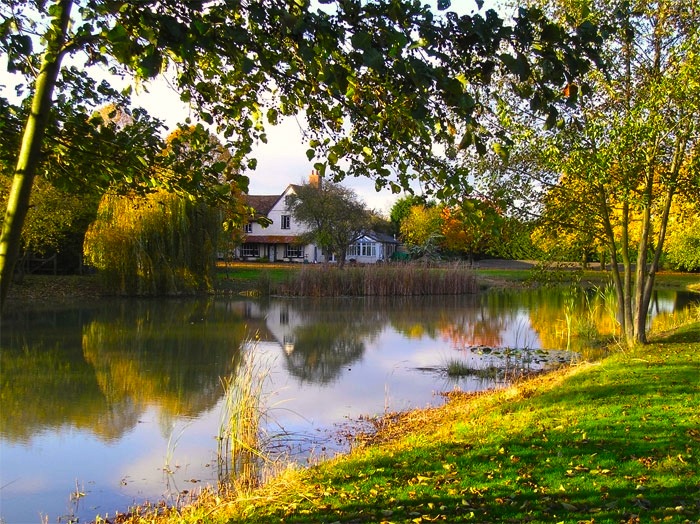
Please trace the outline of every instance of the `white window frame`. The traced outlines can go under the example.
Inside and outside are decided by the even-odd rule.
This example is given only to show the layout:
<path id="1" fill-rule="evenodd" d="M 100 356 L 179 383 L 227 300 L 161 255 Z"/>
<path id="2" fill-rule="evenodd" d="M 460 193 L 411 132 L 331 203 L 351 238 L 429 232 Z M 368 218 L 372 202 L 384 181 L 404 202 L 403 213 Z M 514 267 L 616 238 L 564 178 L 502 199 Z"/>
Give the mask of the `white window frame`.
<path id="1" fill-rule="evenodd" d="M 244 243 L 241 247 L 241 257 L 259 257 L 259 245 L 254 243 Z"/>
<path id="2" fill-rule="evenodd" d="M 247 234 L 251 234 L 253 231 L 253 224 L 251 223 L 246 223 L 244 226 L 244 232 Z"/>
<path id="3" fill-rule="evenodd" d="M 376 242 L 366 241 L 368 242 L 361 242 L 360 244 L 361 256 L 370 257 L 375 257 L 376 259 L 377 247 Z"/>
<path id="4" fill-rule="evenodd" d="M 291 216 L 289 215 L 282 215 L 281 218 L 281 229 L 291 229 Z"/>
<path id="5" fill-rule="evenodd" d="M 285 254 L 285 258 L 303 258 L 304 255 L 303 248 L 304 247 L 291 244 L 286 244 Z"/>

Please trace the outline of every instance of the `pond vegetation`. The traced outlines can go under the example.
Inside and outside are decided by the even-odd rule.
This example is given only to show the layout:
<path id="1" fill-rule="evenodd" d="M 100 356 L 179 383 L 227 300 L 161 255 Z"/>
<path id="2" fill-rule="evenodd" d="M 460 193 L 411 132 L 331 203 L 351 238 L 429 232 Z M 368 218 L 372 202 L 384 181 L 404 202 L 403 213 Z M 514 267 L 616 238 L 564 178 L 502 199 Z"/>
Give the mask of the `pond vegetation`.
<path id="1" fill-rule="evenodd" d="M 458 295 L 477 292 L 478 288 L 475 274 L 465 264 L 458 264 L 433 267 L 417 264 L 381 264 L 370 266 L 340 267 L 325 265 L 304 265 L 299 271 L 292 273 L 283 283 L 268 288 L 271 294 L 314 297 L 329 296 L 404 296 L 427 295 Z"/>

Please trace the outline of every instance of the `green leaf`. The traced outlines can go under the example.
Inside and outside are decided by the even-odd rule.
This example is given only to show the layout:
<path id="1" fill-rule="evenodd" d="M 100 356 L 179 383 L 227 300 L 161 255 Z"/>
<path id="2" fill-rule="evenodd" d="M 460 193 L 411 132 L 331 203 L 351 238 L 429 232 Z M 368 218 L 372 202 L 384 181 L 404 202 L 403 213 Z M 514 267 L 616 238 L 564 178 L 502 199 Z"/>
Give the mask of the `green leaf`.
<path id="1" fill-rule="evenodd" d="M 161 71 L 162 63 L 162 57 L 158 49 L 151 45 L 144 54 L 139 62 L 138 72 L 140 77 L 147 78 L 153 78 Z"/>
<path id="2" fill-rule="evenodd" d="M 497 142 L 492 145 L 494 151 L 503 161 L 507 161 L 509 157 L 510 149 L 506 146 L 500 143 Z"/>
<path id="3" fill-rule="evenodd" d="M 128 38 L 128 33 L 125 27 L 120 24 L 116 24 L 107 34 L 107 38 L 110 42 L 114 43 L 125 42 Z"/>
<path id="4" fill-rule="evenodd" d="M 360 32 L 354 34 L 351 39 L 351 43 L 355 49 L 365 51 L 371 47 L 372 43 L 372 38 L 370 34 L 366 32 Z"/>
<path id="5" fill-rule="evenodd" d="M 250 74 L 255 68 L 255 63 L 253 60 L 246 56 L 247 57 L 243 57 L 242 61 L 241 68 L 244 74 Z"/>
<path id="6" fill-rule="evenodd" d="M 307 157 L 310 162 L 314 157 L 315 155 L 315 150 L 312 148 L 308 149 L 307 148 L 306 155 Z"/>
<path id="7" fill-rule="evenodd" d="M 445 10 L 451 7 L 451 0 L 438 0 L 437 5 L 438 10 Z"/>
<path id="8" fill-rule="evenodd" d="M 278 123 L 278 114 L 279 116 L 278 110 L 274 108 L 270 108 L 267 112 L 267 119 L 270 124 L 275 125 Z"/>
<path id="9" fill-rule="evenodd" d="M 219 162 L 215 162 L 211 167 L 212 170 L 218 173 L 221 173 L 226 168 L 227 164 L 226 162 L 221 161 Z"/>
<path id="10" fill-rule="evenodd" d="M 32 43 L 31 38 L 27 35 L 10 35 L 12 52 L 18 55 L 27 56 L 31 55 L 32 51 Z"/>
<path id="11" fill-rule="evenodd" d="M 384 63 L 384 59 L 382 54 L 373 48 L 368 48 L 365 52 L 363 56 L 364 64 L 373 69 L 378 70 L 382 69 Z"/>
<path id="12" fill-rule="evenodd" d="M 474 135 L 472 131 L 468 130 L 464 135 L 458 147 L 459 151 L 465 149 L 474 143 Z"/>
<path id="13" fill-rule="evenodd" d="M 554 107 L 550 107 L 544 126 L 544 130 L 548 130 L 552 128 L 556 125 L 558 117 L 558 110 Z"/>
<path id="14" fill-rule="evenodd" d="M 502 53 L 499 58 L 504 65 L 505 65 L 509 72 L 517 75 L 520 81 L 524 81 L 527 80 L 530 74 L 530 67 L 527 60 L 523 54 L 519 53 L 516 58 L 507 53 Z"/>
<path id="15" fill-rule="evenodd" d="M 411 110 L 411 116 L 415 119 L 421 121 L 425 119 L 429 113 L 427 108 L 422 104 L 416 104 Z"/>

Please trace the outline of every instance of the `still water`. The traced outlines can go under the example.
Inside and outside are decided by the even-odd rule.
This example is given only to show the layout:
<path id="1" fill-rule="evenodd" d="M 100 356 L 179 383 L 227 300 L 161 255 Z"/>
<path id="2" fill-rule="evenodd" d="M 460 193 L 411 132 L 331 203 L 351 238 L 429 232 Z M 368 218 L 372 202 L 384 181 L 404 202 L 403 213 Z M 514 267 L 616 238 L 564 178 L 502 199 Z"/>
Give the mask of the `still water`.
<path id="1" fill-rule="evenodd" d="M 443 403 L 439 393 L 457 388 L 470 392 L 495 387 L 500 380 L 472 376 L 453 379 L 440 370 L 454 360 L 475 368 L 537 368 L 573 358 L 568 349 L 581 350 L 571 333 L 593 329 L 609 334 L 615 328 L 607 301 L 597 293 L 573 297 L 557 290 L 500 290 L 462 297 L 413 297 L 409 299 L 277 299 L 266 301 L 216 299 L 200 300 L 104 301 L 89 306 L 7 314 L 0 327 L 0 524 L 86 522 L 147 500 L 175 502 L 179 494 L 217 483 L 217 437 L 223 413 L 223 378 L 234 372 L 243 352 L 255 351 L 256 361 L 265 371 L 264 395 L 267 433 L 288 436 L 277 441 L 300 462 L 312 461 L 342 449 L 336 430 L 356 417 Z M 691 298 L 674 292 L 658 292 L 654 302 L 654 314 L 684 307 Z M 520 348 L 514 354 L 501 348 Z"/>

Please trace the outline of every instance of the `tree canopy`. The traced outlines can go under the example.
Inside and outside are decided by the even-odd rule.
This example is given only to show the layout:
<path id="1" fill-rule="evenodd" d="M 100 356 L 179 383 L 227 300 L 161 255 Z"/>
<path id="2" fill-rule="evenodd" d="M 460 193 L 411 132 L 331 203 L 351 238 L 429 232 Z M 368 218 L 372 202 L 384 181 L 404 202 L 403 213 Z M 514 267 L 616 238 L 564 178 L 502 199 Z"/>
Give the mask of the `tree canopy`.
<path id="1" fill-rule="evenodd" d="M 120 145 L 114 129 L 90 118 L 94 108 L 116 98 L 127 104 L 128 90 L 119 93 L 108 83 L 95 81 L 89 70 L 94 67 L 143 82 L 167 72 L 181 96 L 199 120 L 212 126 L 232 152 L 231 173 L 240 174 L 257 163 L 248 157 L 254 143 L 266 140 L 266 129 L 284 117 L 305 114 L 309 155 L 322 174 L 368 176 L 397 192 L 416 176 L 427 186 L 446 194 L 463 187 L 467 173 L 456 159 L 459 150 L 472 146 L 483 152 L 489 140 L 504 141 L 503 134 L 489 134 L 479 125 L 482 115 L 493 110 L 489 87 L 498 72 L 511 78 L 512 88 L 536 110 L 556 116 L 553 104 L 561 97 L 560 88 L 590 69 L 600 38 L 596 27 L 586 20 L 570 32 L 548 20 L 539 9 L 522 8 L 508 24 L 492 10 L 464 14 L 451 11 L 449 0 L 440 0 L 438 13 L 414 0 L 323 0 L 319 8 L 307 0 L 268 0 L 259 2 L 146 0 L 137 2 L 94 0 L 41 2 L 13 0 L 0 6 L 0 48 L 7 56 L 9 70 L 22 76 L 17 88 L 27 122 L 3 147 L 14 151 L 14 179 L 0 241 L 0 289 L 4 300 L 19 248 L 19 240 L 35 175 L 47 169 L 48 152 L 62 149 L 48 137 L 57 136 L 65 148 L 58 158 L 66 164 L 61 177 L 69 184 L 89 171 L 78 170 L 74 158 L 105 158 L 98 175 L 106 185 L 126 183 L 137 188 L 165 187 L 193 195 L 214 198 L 227 196 L 197 183 L 204 179 L 189 172 L 165 184 L 149 168 L 163 149 L 155 133 L 132 134 L 131 148 Z M 110 164 L 93 139 L 108 131 L 102 144 L 130 162 Z M 140 113 L 139 121 L 151 128 L 158 125 Z"/>
<path id="2" fill-rule="evenodd" d="M 508 129 L 515 142 L 496 170 L 501 188 L 520 189 L 522 194 L 511 196 L 529 204 L 529 211 L 543 214 L 543 228 L 556 228 L 571 241 L 589 249 L 603 245 L 612 260 L 612 274 L 618 300 L 618 317 L 628 342 L 645 341 L 648 306 L 664 248 L 673 201 L 680 196 L 697 195 L 700 188 L 698 145 L 698 127 L 700 123 L 700 74 L 699 35 L 700 13 L 692 3 L 676 0 L 665 0 L 633 6 L 628 2 L 614 0 L 588 4 L 585 10 L 577 10 L 568 2 L 546 2 L 550 17 L 575 25 L 588 21 L 614 28 L 601 51 L 607 67 L 592 70 L 583 76 L 594 89 L 588 93 L 577 92 L 582 104 L 572 104 L 551 122 L 548 131 L 537 126 L 534 118 L 512 104 L 504 104 L 495 125 Z M 578 86 L 571 83 L 564 92 L 571 96 Z"/>
<path id="3" fill-rule="evenodd" d="M 318 184 L 306 184 L 297 187 L 295 194 L 291 195 L 289 205 L 295 219 L 309 227 L 309 232 L 305 236 L 305 240 L 315 243 L 324 250 L 327 257 L 335 253 L 339 268 L 343 267 L 346 261 L 349 246 L 358 240 L 368 231 L 372 222 L 370 212 L 352 190 L 335 183 L 325 181 Z"/>

